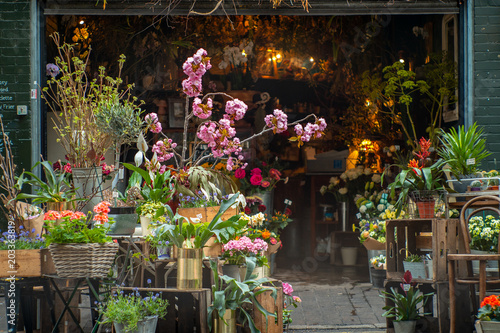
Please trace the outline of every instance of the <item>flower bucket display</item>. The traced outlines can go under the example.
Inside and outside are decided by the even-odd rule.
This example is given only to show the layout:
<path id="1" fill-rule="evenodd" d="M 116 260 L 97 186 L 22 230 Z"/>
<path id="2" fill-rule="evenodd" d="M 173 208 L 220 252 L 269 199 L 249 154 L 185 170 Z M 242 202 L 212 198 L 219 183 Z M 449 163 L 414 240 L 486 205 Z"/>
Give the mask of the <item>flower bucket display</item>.
<path id="1" fill-rule="evenodd" d="M 85 243 L 61 244 L 51 243 L 49 248 L 55 267 L 58 276 L 66 278 L 77 278 L 81 277 L 98 278 L 103 278 L 107 276 L 115 258 L 118 248 L 118 243 L 105 243 L 101 244 L 95 243 Z"/>
<path id="2" fill-rule="evenodd" d="M 137 329 L 130 331 L 125 329 L 125 324 L 117 323 L 113 323 L 116 333 L 148 333 L 155 332 L 156 330 L 158 320 L 158 316 L 149 316 L 144 319 L 139 321 L 137 324 Z"/>
<path id="3" fill-rule="evenodd" d="M 192 289 L 202 289 L 202 266 L 203 250 L 199 248 L 177 248 L 177 289 L 183 289 L 181 290 Z"/>
<path id="4" fill-rule="evenodd" d="M 375 269 L 374 267 L 370 267 L 370 272 L 373 286 L 377 288 L 384 288 L 384 282 L 386 278 L 386 269 Z"/>

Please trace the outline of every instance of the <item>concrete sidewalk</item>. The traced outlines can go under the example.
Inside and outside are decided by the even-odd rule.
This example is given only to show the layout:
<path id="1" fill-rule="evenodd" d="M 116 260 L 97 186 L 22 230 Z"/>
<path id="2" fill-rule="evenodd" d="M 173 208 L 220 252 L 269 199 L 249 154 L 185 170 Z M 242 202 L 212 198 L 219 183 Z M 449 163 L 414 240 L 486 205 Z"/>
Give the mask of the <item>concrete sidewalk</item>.
<path id="1" fill-rule="evenodd" d="M 386 319 L 382 317 L 384 300 L 380 295 L 380 289 L 376 288 L 369 282 L 368 267 L 363 265 L 350 267 L 346 266 L 333 266 L 327 263 L 318 263 L 314 270 L 307 272 L 300 266 L 281 263 L 276 270 L 272 277 L 291 284 L 294 290 L 294 295 L 302 298 L 302 303 L 292 311 L 292 322 L 289 327 L 289 331 L 295 333 L 305 332 L 309 333 L 346 332 L 386 332 Z M 283 266 L 291 268 L 288 269 L 279 268 Z"/>

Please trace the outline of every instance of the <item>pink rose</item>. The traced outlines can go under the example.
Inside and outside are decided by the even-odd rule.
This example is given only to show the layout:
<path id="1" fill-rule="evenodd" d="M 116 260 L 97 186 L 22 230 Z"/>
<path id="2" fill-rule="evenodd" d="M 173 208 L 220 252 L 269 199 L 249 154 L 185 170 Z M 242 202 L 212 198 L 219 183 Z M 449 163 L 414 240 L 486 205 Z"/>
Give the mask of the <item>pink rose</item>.
<path id="1" fill-rule="evenodd" d="M 245 170 L 241 168 L 238 168 L 235 172 L 235 176 L 237 179 L 241 179 L 245 178 L 246 174 Z"/>
<path id="2" fill-rule="evenodd" d="M 261 185 L 262 180 L 262 176 L 259 174 L 253 174 L 250 179 L 250 183 L 255 186 L 257 186 Z"/>
<path id="3" fill-rule="evenodd" d="M 253 168 L 255 169 L 252 169 L 250 173 L 252 174 L 250 175 L 261 175 L 262 173 L 261 169 L 257 168 Z"/>

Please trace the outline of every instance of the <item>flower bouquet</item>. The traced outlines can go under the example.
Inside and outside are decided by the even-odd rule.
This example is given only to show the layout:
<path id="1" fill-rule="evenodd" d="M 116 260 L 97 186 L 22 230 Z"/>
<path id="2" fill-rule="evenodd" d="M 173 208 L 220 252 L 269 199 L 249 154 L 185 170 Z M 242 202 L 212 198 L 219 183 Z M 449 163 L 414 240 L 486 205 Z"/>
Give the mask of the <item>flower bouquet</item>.
<path id="1" fill-rule="evenodd" d="M 353 227 L 353 231 L 359 230 L 360 234 L 360 242 L 369 250 L 386 250 L 386 238 L 385 221 L 375 220 L 370 220 L 362 219 L 359 223 L 357 228 L 354 224 Z"/>
<path id="2" fill-rule="evenodd" d="M 324 185 L 320 188 L 320 192 L 323 196 L 327 193 L 331 193 L 335 196 L 336 202 L 344 202 L 352 200 L 357 194 L 369 195 L 364 192 L 371 193 L 381 190 L 381 176 L 373 173 L 371 169 L 360 166 L 347 170 L 338 177 L 336 176 L 330 178 L 328 185 Z"/>
<path id="3" fill-rule="evenodd" d="M 376 269 L 386 269 L 386 256 L 381 254 L 381 255 L 373 257 L 369 259 L 370 264 Z"/>
<path id="4" fill-rule="evenodd" d="M 469 221 L 469 231 L 471 238 L 470 248 L 474 250 L 484 251 L 491 252 L 496 252 L 498 248 L 498 241 L 500 225 L 500 220 L 490 215 L 485 216 L 487 217 L 477 216 L 472 217 Z"/>
<path id="5" fill-rule="evenodd" d="M 282 178 L 282 173 L 278 170 L 279 166 L 276 160 L 271 164 L 264 162 L 258 162 L 255 168 L 254 168 L 247 173 L 244 168 L 239 168 L 235 170 L 235 178 L 239 180 L 240 184 L 240 190 L 247 194 L 248 196 L 267 191 L 272 191 L 279 181 L 287 182 L 289 178 Z"/>

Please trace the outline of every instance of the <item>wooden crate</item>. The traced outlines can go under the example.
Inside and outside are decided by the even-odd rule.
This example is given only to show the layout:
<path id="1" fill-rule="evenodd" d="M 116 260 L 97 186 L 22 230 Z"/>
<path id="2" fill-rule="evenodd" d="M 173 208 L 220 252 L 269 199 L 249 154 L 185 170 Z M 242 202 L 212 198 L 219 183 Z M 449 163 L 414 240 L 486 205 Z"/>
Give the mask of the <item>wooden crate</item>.
<path id="1" fill-rule="evenodd" d="M 190 218 L 200 218 L 201 223 L 207 222 L 211 222 L 218 212 L 221 206 L 215 206 L 213 207 L 204 207 L 182 208 L 178 208 L 177 213 L 182 216 Z M 238 210 L 235 208 L 230 208 L 221 216 L 221 220 L 225 221 L 231 217 L 238 214 Z"/>
<path id="2" fill-rule="evenodd" d="M 138 288 L 139 293 L 144 297 L 150 292 L 155 293 L 161 293 L 163 299 L 167 299 L 169 303 L 166 317 L 158 320 L 156 332 L 177 332 L 181 333 L 186 332 L 208 333 L 207 312 L 208 307 L 211 302 L 211 290 L 206 288 L 198 290 L 181 290 L 170 288 Z M 126 293 L 136 291 L 132 288 L 122 288 Z"/>
<path id="3" fill-rule="evenodd" d="M 433 281 L 447 281 L 447 254 L 452 253 L 459 253 L 459 244 L 463 244 L 459 221 L 458 219 L 408 219 L 406 220 L 388 220 L 386 223 L 387 259 L 387 279 L 400 280 L 404 274 L 403 261 L 406 256 L 406 251 L 412 254 L 422 254 L 424 250 L 431 250 L 433 261 Z"/>
<path id="4" fill-rule="evenodd" d="M 17 277 L 41 277 L 42 275 L 55 274 L 55 267 L 48 249 L 29 249 L 27 250 L 15 250 L 15 254 L 10 256 L 14 258 L 9 258 L 9 250 L 4 250 L 0 251 L 0 277 L 8 277 L 13 274 Z"/>
<path id="5" fill-rule="evenodd" d="M 272 317 L 268 316 L 267 322 L 265 316 L 261 313 L 254 307 L 252 315 L 255 324 L 258 329 L 263 333 L 283 333 L 283 290 L 281 281 L 273 280 L 272 279 L 272 283 L 275 287 L 277 291 L 277 295 L 276 302 L 271 296 L 271 291 L 260 294 L 256 296 L 256 300 L 269 312 L 277 312 L 277 318 Z"/>

